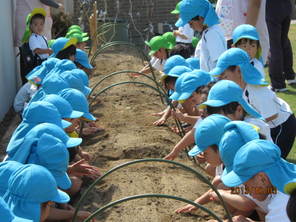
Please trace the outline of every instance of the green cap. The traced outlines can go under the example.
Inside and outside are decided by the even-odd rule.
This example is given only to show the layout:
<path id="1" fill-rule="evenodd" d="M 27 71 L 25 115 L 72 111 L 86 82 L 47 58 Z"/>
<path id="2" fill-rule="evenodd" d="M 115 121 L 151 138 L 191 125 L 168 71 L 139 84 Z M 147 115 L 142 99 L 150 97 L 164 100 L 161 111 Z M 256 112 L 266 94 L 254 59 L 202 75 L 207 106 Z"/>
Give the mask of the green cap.
<path id="1" fill-rule="evenodd" d="M 176 6 L 174 10 L 170 12 L 172 13 L 170 14 L 179 14 L 180 12 L 180 8 L 181 0 Z"/>
<path id="2" fill-rule="evenodd" d="M 84 37 L 88 36 L 88 33 L 82 31 L 81 27 L 78 25 L 73 25 L 68 28 L 68 33 L 74 30 L 81 32 L 83 36 Z"/>
<path id="3" fill-rule="evenodd" d="M 197 45 L 200 39 L 201 38 L 193 37 L 192 40 L 192 44 L 195 49 Z"/>
<path id="4" fill-rule="evenodd" d="M 174 32 L 167 32 L 162 35 L 162 36 L 165 40 L 165 41 L 168 45 L 168 47 L 166 48 L 171 49 L 176 45 L 176 38 L 174 34 L 172 33 Z"/>
<path id="5" fill-rule="evenodd" d="M 83 33 L 82 32 L 77 30 L 78 29 L 73 29 L 67 33 L 65 37 L 68 38 L 76 38 L 78 42 L 84 42 L 90 39 L 89 38 L 88 36 L 83 36 Z"/>
<path id="6" fill-rule="evenodd" d="M 155 54 L 159 49 L 163 48 L 168 49 L 168 43 L 167 45 L 165 38 L 164 40 L 163 36 L 156 36 L 152 38 L 148 43 L 148 41 L 144 41 L 146 42 L 144 43 L 150 47 L 150 51 L 149 54 L 150 56 Z"/>
<path id="7" fill-rule="evenodd" d="M 48 47 L 51 48 L 55 41 L 55 39 L 50 39 L 52 40 L 48 40 Z"/>

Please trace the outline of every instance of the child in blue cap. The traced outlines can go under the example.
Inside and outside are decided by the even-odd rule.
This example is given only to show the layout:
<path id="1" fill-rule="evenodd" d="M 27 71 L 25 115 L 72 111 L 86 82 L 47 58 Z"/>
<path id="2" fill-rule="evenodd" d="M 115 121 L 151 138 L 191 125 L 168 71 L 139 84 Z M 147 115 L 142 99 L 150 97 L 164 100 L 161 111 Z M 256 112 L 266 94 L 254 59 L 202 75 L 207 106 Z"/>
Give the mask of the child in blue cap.
<path id="1" fill-rule="evenodd" d="M 193 57 L 191 58 L 186 59 L 186 61 L 189 65 L 192 70 L 195 69 L 200 69 L 200 62 L 199 58 Z"/>
<path id="2" fill-rule="evenodd" d="M 74 62 L 75 60 L 76 48 L 77 40 L 76 38 L 72 38 L 68 39 L 69 38 L 59 37 L 61 38 L 56 39 L 53 44 L 52 46 L 53 54 L 50 56 L 60 59 L 66 59 L 70 60 Z"/>
<path id="3" fill-rule="evenodd" d="M 60 114 L 58 110 L 55 106 L 50 103 L 43 101 L 38 101 L 37 102 L 33 102 L 30 106 L 25 109 L 23 115 L 23 120 L 16 129 L 13 133 L 11 138 L 6 149 L 8 156 L 13 155 L 21 144 L 24 138 L 29 131 L 38 124 L 46 122 L 54 124 L 60 127 L 61 128 L 65 128 L 70 127 L 71 123 L 62 119 Z"/>
<path id="4" fill-rule="evenodd" d="M 205 0 L 183 0 L 180 4 L 179 9 L 180 13 L 179 18 L 175 25 L 179 27 L 185 26 L 188 22 L 193 30 L 203 33 L 200 42 L 200 49 L 196 46 L 196 50 L 200 50 L 200 64 L 202 70 L 209 71 L 214 68 L 220 55 L 227 49 L 226 42 L 223 32 L 219 24 L 219 20 L 217 15 L 213 7 L 209 1 Z"/>
<path id="5" fill-rule="evenodd" d="M 251 60 L 250 61 L 253 66 L 259 71 L 263 79 L 265 79 L 264 65 L 262 59 L 262 50 L 260 45 L 259 36 L 259 35 L 255 27 L 246 23 L 235 28 L 232 34 L 233 43 L 234 47 L 236 47 L 245 50 L 248 54 Z"/>
<path id="6" fill-rule="evenodd" d="M 6 202 L 4 201 L 2 197 L 0 197 L 0 210 L 1 220 L 4 222 L 32 222 L 34 221 L 23 218 L 15 216 L 11 210 L 10 209 Z"/>
<path id="7" fill-rule="evenodd" d="M 163 73 L 161 77 L 161 80 L 164 88 L 167 89 L 168 93 L 169 94 L 170 94 L 174 91 L 175 87 L 175 83 L 179 76 L 183 75 L 182 74 L 187 72 L 187 73 L 192 71 L 191 69 L 186 66 L 182 65 L 177 65 L 171 69 L 168 73 L 168 74 Z M 154 125 L 159 126 L 164 124 L 170 116 L 171 114 L 171 108 L 172 107 L 168 106 L 165 111 L 158 113 L 152 115 L 159 116 L 160 114 L 161 118 L 153 123 Z M 172 101 L 172 105 L 175 106 L 177 105 L 177 101 Z"/>
<path id="8" fill-rule="evenodd" d="M 274 92 L 266 86 L 267 84 L 260 74 L 258 70 L 251 65 L 249 61 L 250 59 L 247 53 L 241 49 L 233 48 L 228 50 L 220 56 L 216 68 L 210 72 L 212 75 L 219 76 L 220 79 L 227 79 L 236 82 L 244 90 L 243 95 L 245 101 L 247 102 L 257 110 L 267 122 L 271 130 L 271 135 L 274 142 L 282 149 L 282 157 L 286 157 L 292 148 L 296 133 L 296 119 L 289 106 L 285 101 L 277 97 Z"/>
<path id="9" fill-rule="evenodd" d="M 285 209 L 286 208 L 289 196 L 284 194 L 285 184 L 296 177 L 296 167 L 294 164 L 287 162 L 281 158 L 281 152 L 278 146 L 269 141 L 257 139 L 247 143 L 238 150 L 234 158 L 232 170 L 221 176 L 223 184 L 230 188 L 244 184 L 246 192 L 259 201 L 267 201 L 268 203 L 267 209 L 268 211 L 265 217 L 265 221 L 289 221 Z M 253 221 L 251 220 L 244 218 L 245 219 L 240 221 Z"/>
<path id="10" fill-rule="evenodd" d="M 216 187 L 221 183 L 219 179 L 222 173 L 223 166 L 219 156 L 218 146 L 222 137 L 224 133 L 224 125 L 231 121 L 230 119 L 222 115 L 218 114 L 214 114 L 207 117 L 200 122 L 197 126 L 194 134 L 194 138 L 196 146 L 189 152 L 189 156 L 195 156 L 203 153 L 203 155 L 208 164 L 216 169 L 215 176 L 212 182 Z M 200 204 L 205 204 L 211 201 L 210 198 L 210 190 L 194 201 Z M 196 209 L 195 207 L 190 204 L 176 210 L 177 213 L 182 213 L 189 212 Z"/>
<path id="11" fill-rule="evenodd" d="M 47 219 L 50 205 L 54 202 L 61 203 L 67 203 L 70 199 L 68 195 L 62 191 L 57 189 L 57 185 L 55 179 L 48 170 L 41 166 L 36 165 L 32 164 L 26 164 L 19 168 L 9 179 L 8 185 L 8 189 L 3 198 L 6 202 L 14 214 L 19 217 L 31 220 L 35 222 L 45 221 Z"/>

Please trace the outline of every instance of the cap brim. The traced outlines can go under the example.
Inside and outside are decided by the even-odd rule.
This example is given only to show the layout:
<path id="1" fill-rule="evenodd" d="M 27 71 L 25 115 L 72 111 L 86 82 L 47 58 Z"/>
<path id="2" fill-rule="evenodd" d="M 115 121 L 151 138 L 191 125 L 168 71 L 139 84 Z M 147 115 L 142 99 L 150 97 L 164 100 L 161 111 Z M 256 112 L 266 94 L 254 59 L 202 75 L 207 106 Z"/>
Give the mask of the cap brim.
<path id="1" fill-rule="evenodd" d="M 61 122 L 62 122 L 62 126 L 63 128 L 67 128 L 72 125 L 72 123 L 62 119 Z"/>
<path id="2" fill-rule="evenodd" d="M 79 64 L 83 65 L 82 66 L 88 69 L 93 69 L 94 67 L 89 63 L 83 62 Z M 78 60 L 78 62 L 79 62 L 79 61 Z"/>
<path id="3" fill-rule="evenodd" d="M 77 43 L 77 39 L 75 38 L 70 38 L 68 42 L 67 40 L 67 42 L 61 50 L 63 50 L 67 48 L 72 45 L 76 45 Z"/>
<path id="4" fill-rule="evenodd" d="M 199 105 L 199 108 L 203 109 L 207 107 L 205 106 L 218 107 L 223 106 L 227 104 L 229 104 L 220 100 L 207 100 L 207 101 Z"/>
<path id="5" fill-rule="evenodd" d="M 175 9 L 169 13 L 173 14 L 180 14 L 180 11 Z"/>
<path id="6" fill-rule="evenodd" d="M 85 42 L 89 40 L 89 37 L 87 36 L 83 37 L 82 38 L 82 42 Z"/>
<path id="7" fill-rule="evenodd" d="M 158 51 L 155 50 L 150 50 L 149 52 L 149 56 L 155 55 L 154 54 Z"/>
<path id="8" fill-rule="evenodd" d="M 203 150 L 201 150 L 196 144 L 188 153 L 189 156 L 193 157 L 203 152 Z"/>
<path id="9" fill-rule="evenodd" d="M 97 119 L 91 114 L 89 113 L 84 113 L 83 117 L 87 119 L 87 120 L 94 121 Z"/>
<path id="10" fill-rule="evenodd" d="M 67 118 L 76 119 L 74 118 L 79 118 L 83 116 L 83 112 L 73 110 L 69 116 L 70 117 L 65 117 Z"/>
<path id="11" fill-rule="evenodd" d="M 174 93 L 169 97 L 171 100 L 178 101 L 181 94 L 175 91 L 176 92 L 172 92 Z"/>
<path id="12" fill-rule="evenodd" d="M 221 179 L 224 185 L 228 187 L 235 187 L 240 185 L 244 183 L 250 179 L 253 175 L 247 176 L 241 176 L 237 175 L 234 171 L 230 171 L 228 174 L 224 175 L 222 175 Z"/>
<path id="13" fill-rule="evenodd" d="M 186 21 L 188 20 L 184 20 L 184 18 L 179 18 L 175 24 L 176 27 L 182 27 L 186 25 L 189 21 L 190 20 Z"/>
<path id="14" fill-rule="evenodd" d="M 42 8 L 34 8 L 32 12 L 31 13 L 31 17 L 33 17 L 35 15 L 40 14 L 44 16 L 45 18 L 46 14 L 46 11 Z"/>
<path id="15" fill-rule="evenodd" d="M 58 187 L 64 190 L 70 189 L 72 185 L 72 183 L 69 177 L 66 172 L 59 172 L 51 171 L 52 174 L 56 180 Z"/>
<path id="16" fill-rule="evenodd" d="M 186 100 L 191 96 L 193 92 L 183 92 L 180 96 L 178 100 Z"/>
<path id="17" fill-rule="evenodd" d="M 237 38 L 235 42 L 232 43 L 235 44 L 240 40 L 243 39 L 249 39 L 259 41 L 259 39 L 253 36 L 249 35 L 243 35 L 244 36 L 240 36 L 238 39 Z"/>
<path id="18" fill-rule="evenodd" d="M 88 96 L 91 92 L 92 91 L 91 88 L 90 88 L 86 86 L 84 86 L 83 90 L 83 94 L 86 96 Z"/>
<path id="19" fill-rule="evenodd" d="M 58 189 L 57 191 L 58 191 L 56 196 L 54 198 L 53 197 L 51 201 L 59 203 L 66 203 L 70 201 L 70 198 L 68 194 Z"/>
<path id="20" fill-rule="evenodd" d="M 239 103 L 248 114 L 256 118 L 263 119 L 263 117 L 253 108 L 243 99 L 240 100 L 242 101 L 238 101 Z"/>
<path id="21" fill-rule="evenodd" d="M 219 67 L 215 67 L 214 69 L 209 72 L 209 74 L 215 77 L 220 75 L 227 69 L 225 68 Z"/>
<path id="22" fill-rule="evenodd" d="M 77 138 L 69 137 L 69 138 L 66 144 L 67 148 L 70 148 L 78 146 L 82 143 L 82 138 Z"/>

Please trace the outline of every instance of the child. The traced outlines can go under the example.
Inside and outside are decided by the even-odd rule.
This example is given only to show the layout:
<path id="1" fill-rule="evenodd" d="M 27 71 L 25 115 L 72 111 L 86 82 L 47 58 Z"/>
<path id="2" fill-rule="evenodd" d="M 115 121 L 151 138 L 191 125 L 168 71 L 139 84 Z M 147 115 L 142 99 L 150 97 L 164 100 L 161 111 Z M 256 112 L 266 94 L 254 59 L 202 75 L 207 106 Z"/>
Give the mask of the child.
<path id="1" fill-rule="evenodd" d="M 70 60 L 74 62 L 75 58 L 76 50 L 77 39 L 75 38 L 68 39 L 68 38 L 61 37 L 57 39 L 56 39 L 52 46 L 53 53 L 52 56 L 57 58 L 60 59 L 66 59 Z"/>
<path id="2" fill-rule="evenodd" d="M 68 195 L 62 191 L 57 189 L 57 185 L 54 178 L 48 170 L 41 166 L 36 165 L 32 164 L 26 164 L 21 167 L 9 178 L 2 178 L 8 180 L 8 189 L 5 195 L 4 194 L 4 199 L 8 205 L 15 215 L 19 217 L 28 219 L 34 222 L 43 222 L 47 219 L 50 205 L 54 202 L 61 203 L 67 203 L 70 199 Z"/>
<path id="3" fill-rule="evenodd" d="M 227 79 L 236 82 L 244 91 L 243 95 L 245 100 L 257 110 L 261 114 L 268 124 L 271 129 L 271 135 L 273 140 L 281 149 L 282 153 L 282 157 L 286 158 L 293 145 L 294 139 L 296 135 L 296 119 L 289 106 L 285 101 L 277 97 L 275 93 L 266 86 L 267 83 L 262 78 L 258 70 L 249 63 L 249 57 L 245 51 L 237 48 L 232 48 L 223 53 L 219 58 L 216 68 L 211 71 L 211 74 L 217 76 L 221 79 Z"/>
<path id="4" fill-rule="evenodd" d="M 252 140 L 238 150 L 234 158 L 232 170 L 221 177 L 223 183 L 228 187 L 235 187 L 244 184 L 246 191 L 255 199 L 259 201 L 266 201 L 268 212 L 265 217 L 265 222 L 280 221 L 289 221 L 285 210 L 289 197 L 283 193 L 285 184 L 296 176 L 296 165 L 289 163 L 282 159 L 280 149 L 276 145 L 269 141 L 263 140 Z M 240 215 L 240 221 L 254 221 Z"/>
<path id="5" fill-rule="evenodd" d="M 200 119 L 200 112 L 196 109 L 196 105 L 201 103 L 201 98 L 199 92 L 200 87 L 207 85 L 212 79 L 209 74 L 200 70 L 195 70 L 189 73 L 183 73 L 177 80 L 175 85 L 175 89 L 174 93 L 170 97 L 170 99 L 177 101 L 181 104 L 184 110 L 185 114 L 183 115 L 180 110 L 172 111 L 173 116 L 178 119 L 187 123 L 194 125 L 197 120 Z"/>
<path id="6" fill-rule="evenodd" d="M 233 43 L 234 47 L 242 49 L 246 51 L 251 59 L 251 63 L 260 73 L 263 79 L 265 79 L 265 75 L 264 68 L 261 55 L 262 51 L 259 40 L 259 36 L 255 27 L 252 26 L 247 24 L 243 24 L 235 28 L 232 35 Z"/>
<path id="7" fill-rule="evenodd" d="M 50 54 L 52 54 L 52 50 L 48 47 L 47 43 L 47 39 L 42 35 L 44 30 L 44 26 L 46 13 L 44 9 L 42 8 L 35 8 L 31 13 L 29 16 L 29 25 L 31 33 L 32 33 L 29 39 L 29 44 L 30 48 L 33 53 L 33 54 L 38 55 L 41 60 L 39 64 L 40 64 L 49 57 Z"/>
<path id="8" fill-rule="evenodd" d="M 61 119 L 61 115 L 56 107 L 50 103 L 42 101 L 32 102 L 24 111 L 23 114 L 23 121 L 21 122 L 13 133 L 11 138 L 7 146 L 6 150 L 8 157 L 13 156 L 18 149 L 27 133 L 35 126 L 41 123 L 48 122 L 56 125 L 61 128 L 65 128 L 70 127 L 71 123 L 67 121 Z"/>
<path id="9" fill-rule="evenodd" d="M 194 36 L 194 31 L 190 26 L 188 23 L 183 27 L 179 27 L 178 30 L 174 30 L 173 33 L 176 37 L 176 44 L 184 44 L 190 47 L 191 51 L 191 54 L 193 54 L 193 49 L 192 40 Z M 170 14 L 176 14 L 177 16 L 180 12 L 179 10 L 181 2 L 179 2 L 176 6 L 174 10 L 170 12 L 172 13 Z"/>
<path id="10" fill-rule="evenodd" d="M 168 50 L 172 48 L 171 44 L 170 44 L 161 36 L 155 36 L 148 42 L 146 41 L 145 43 L 150 49 L 149 55 L 152 56 L 150 63 L 152 67 L 153 68 L 159 71 L 163 71 L 163 66 L 167 60 L 169 51 Z M 139 71 L 140 72 L 146 74 L 151 73 L 149 64 L 148 66 L 147 64 L 144 68 Z"/>
<path id="11" fill-rule="evenodd" d="M 219 57 L 226 49 L 226 43 L 222 29 L 219 26 L 219 20 L 217 16 L 211 3 L 206 0 L 201 0 L 197 1 L 193 0 L 183 0 L 180 4 L 180 13 L 179 20 L 174 24 L 178 27 L 185 26 L 188 22 L 192 29 L 199 32 L 202 32 L 202 37 L 200 41 L 200 63 L 201 69 L 208 72 L 216 66 L 217 61 Z M 198 50 L 199 46 L 195 49 Z"/>
<path id="12" fill-rule="evenodd" d="M 231 121 L 230 119 L 224 116 L 218 114 L 214 114 L 207 117 L 200 122 L 196 128 L 194 135 L 195 143 L 196 145 L 189 153 L 190 156 L 194 156 L 199 154 L 203 152 L 204 157 L 208 163 L 217 169 L 222 163 L 219 156 L 218 147 L 220 141 L 223 135 L 224 131 L 224 125 Z M 210 202 L 210 190 L 194 201 L 195 202 L 201 204 L 205 204 Z M 176 210 L 177 213 L 183 213 L 190 212 L 196 208 L 190 204 Z M 215 177 L 212 182 L 216 187 L 221 183 L 219 177 L 221 175 L 221 171 L 216 170 Z"/>
<path id="13" fill-rule="evenodd" d="M 180 76 L 184 73 L 188 73 L 192 71 L 191 69 L 186 66 L 178 65 L 177 65 L 168 72 L 168 74 L 163 73 L 162 77 L 161 75 L 161 80 L 164 88 L 167 90 L 168 90 L 168 94 L 169 94 L 175 90 L 175 83 L 179 76 Z M 171 114 L 171 110 L 172 110 L 170 106 L 168 106 L 164 111 L 160 113 L 154 114 L 152 115 L 161 115 L 161 118 L 153 123 L 153 125 L 159 126 L 164 124 L 170 116 Z M 177 101 L 172 101 L 173 104 L 171 105 L 175 106 L 177 105 Z"/>
<path id="14" fill-rule="evenodd" d="M 81 33 L 83 32 L 76 29 L 73 29 L 68 32 L 67 33 L 65 37 L 70 39 L 71 38 L 76 38 L 77 40 L 77 42 L 76 47 L 81 50 L 85 50 L 86 45 L 88 40 L 89 40 L 89 37 L 86 35 L 85 37 L 83 33 Z"/>

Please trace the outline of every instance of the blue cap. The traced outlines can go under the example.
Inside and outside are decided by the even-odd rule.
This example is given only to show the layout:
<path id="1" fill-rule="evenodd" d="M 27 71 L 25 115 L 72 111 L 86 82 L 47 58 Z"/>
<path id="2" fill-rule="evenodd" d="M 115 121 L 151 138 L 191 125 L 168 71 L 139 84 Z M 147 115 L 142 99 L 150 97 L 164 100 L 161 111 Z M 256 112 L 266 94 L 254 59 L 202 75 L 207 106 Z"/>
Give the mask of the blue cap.
<path id="1" fill-rule="evenodd" d="M 234 82 L 229 80 L 221 80 L 214 84 L 213 86 L 210 90 L 206 101 L 200 105 L 201 108 L 205 106 L 218 107 L 220 107 L 228 104 L 232 102 L 238 102 L 248 114 L 256 118 L 264 119 L 263 118 L 251 105 L 249 105 L 243 98 L 243 92 L 240 86 Z"/>
<path id="2" fill-rule="evenodd" d="M 75 62 L 79 63 L 79 64 L 88 69 L 92 69 L 94 68 L 89 62 L 87 53 L 80 49 L 76 49 L 75 60 Z"/>
<path id="3" fill-rule="evenodd" d="M 192 70 L 196 69 L 200 69 L 200 62 L 199 58 L 189 58 L 187 59 L 186 60 L 186 61 L 189 65 Z"/>
<path id="4" fill-rule="evenodd" d="M 70 148 L 75 147 L 81 144 L 82 140 L 81 138 L 72 138 L 67 135 L 64 130 L 53 124 L 49 123 L 41 123 L 43 124 L 39 124 L 33 128 L 23 137 L 21 142 L 18 146 L 14 145 L 14 151 L 13 153 L 9 152 L 8 160 L 12 160 L 17 161 L 22 163 L 26 163 L 28 162 L 28 158 L 33 149 L 39 142 L 44 134 L 50 135 L 56 138 L 63 143 L 65 147 Z"/>
<path id="5" fill-rule="evenodd" d="M 56 94 L 60 91 L 64 89 L 69 87 L 69 83 L 64 79 L 59 75 L 61 74 L 54 73 L 49 74 L 51 75 L 47 75 L 47 76 L 42 82 L 42 88 L 37 91 L 41 90 L 39 91 L 43 92 L 42 91 L 46 94 Z"/>
<path id="6" fill-rule="evenodd" d="M 9 179 L 13 173 L 19 169 L 19 168 L 23 166 L 24 165 L 20 163 L 15 161 L 7 161 L 3 162 L 0 162 L 0 176 L 1 180 L 0 187 L 0 195 L 1 197 L 4 195 L 8 188 L 8 183 Z"/>
<path id="7" fill-rule="evenodd" d="M 49 171 L 45 168 L 41 166 L 33 164 L 27 164 L 22 166 L 19 170 L 17 170 L 9 180 L 8 185 L 8 189 L 6 193 L 3 198 L 16 216 L 32 220 L 35 222 L 39 222 L 40 220 L 41 204 L 46 202 L 51 201 L 59 203 L 67 203 L 70 199 L 68 195 L 64 192 L 57 189 L 57 184 L 54 178 Z"/>
<path id="8" fill-rule="evenodd" d="M 227 123 L 231 121 L 231 120 L 224 116 L 219 114 L 212 114 L 204 119 L 198 124 L 194 134 L 195 142 L 196 146 L 195 146 L 188 152 L 189 156 L 195 156 L 203 152 L 210 146 L 215 145 L 219 146 L 220 141 L 224 133 L 224 127 Z"/>
<path id="9" fill-rule="evenodd" d="M 166 61 L 164 65 L 164 66 L 163 70 L 165 74 L 168 74 L 172 68 L 174 68 L 176 66 L 185 66 L 189 68 L 189 65 L 183 57 L 179 55 L 176 55 L 169 57 Z"/>
<path id="10" fill-rule="evenodd" d="M 232 34 L 233 43 L 235 44 L 240 40 L 246 38 L 244 39 L 249 39 L 259 41 L 259 36 L 257 31 L 255 27 L 251 25 L 247 24 L 244 24 L 237 26 L 234 30 Z"/>
<path id="11" fill-rule="evenodd" d="M 233 162 L 235 155 L 239 149 L 241 147 L 246 144 L 246 143 L 255 139 L 259 139 L 259 135 L 257 131 L 256 130 L 255 126 L 243 121 L 233 121 L 231 122 L 226 124 L 224 128 L 224 134 L 222 138 L 221 139 L 219 146 L 219 151 L 220 157 L 225 167 L 223 173 L 223 174 L 227 174 L 228 173 L 232 170 Z"/>
<path id="12" fill-rule="evenodd" d="M 169 73 L 167 74 L 162 73 L 164 74 L 161 76 L 161 80 L 164 80 L 167 76 L 176 77 L 176 78 L 180 77 L 183 73 L 187 73 L 192 71 L 191 69 L 186 66 L 179 65 L 174 67 L 169 71 Z"/>
<path id="13" fill-rule="evenodd" d="M 22 218 L 15 216 L 11 210 L 10 209 L 6 202 L 4 201 L 2 197 L 0 197 L 0 209 L 1 221 L 4 222 L 32 222 L 34 221 Z"/>
<path id="14" fill-rule="evenodd" d="M 79 69 L 74 69 L 70 72 L 72 72 L 72 74 L 77 76 L 82 80 L 84 85 L 87 87 L 89 87 L 89 78 L 88 76 L 83 70 Z"/>
<path id="15" fill-rule="evenodd" d="M 66 88 L 68 89 L 65 89 L 60 92 L 59 91 L 59 95 L 68 101 L 74 109 L 84 113 L 83 116 L 85 118 L 92 121 L 95 121 L 96 119 L 89 111 L 89 105 L 87 100 L 85 96 L 79 91 L 75 89 L 70 88 Z"/>
<path id="16" fill-rule="evenodd" d="M 178 21 L 174 24 L 178 27 L 180 27 L 184 26 L 196 16 L 200 16 L 204 18 L 204 24 L 205 24 L 209 27 L 219 23 L 219 19 L 212 5 L 209 1 L 205 0 L 183 0 L 180 5 L 179 8 L 180 12 Z"/>
<path id="17" fill-rule="evenodd" d="M 170 97 L 170 99 L 179 101 L 188 99 L 196 89 L 202 86 L 206 85 L 212 80 L 210 75 L 208 73 L 201 70 L 194 70 L 192 71 L 187 73 L 183 73 L 177 80 L 175 84 L 175 91 Z"/>
<path id="18" fill-rule="evenodd" d="M 58 110 L 61 115 L 62 118 L 78 118 L 82 116 L 83 114 L 82 112 L 73 110 L 69 102 L 63 98 L 58 95 L 52 94 L 48 95 L 46 95 L 42 100 L 50 103 L 54 105 Z"/>
<path id="19" fill-rule="evenodd" d="M 52 48 L 53 52 L 54 53 L 50 56 L 52 57 L 56 57 L 59 52 L 67 48 L 72 45 L 76 45 L 77 43 L 77 39 L 75 38 L 70 38 L 70 39 L 63 37 L 59 37 L 61 38 L 57 38 L 54 42 L 51 48 Z"/>
<path id="20" fill-rule="evenodd" d="M 88 96 L 90 94 L 91 90 L 89 87 L 85 86 L 81 77 L 80 78 L 80 73 L 79 75 L 71 73 L 73 72 L 71 71 L 66 71 L 62 73 L 61 72 L 60 77 L 63 78 L 68 84 L 70 86 L 66 88 L 71 88 L 76 89 L 80 91 L 86 96 Z"/>
<path id="21" fill-rule="evenodd" d="M 66 128 L 73 124 L 70 123 L 70 122 L 63 120 L 57 108 L 52 104 L 48 102 L 44 101 L 39 101 L 31 103 L 29 106 L 27 106 L 23 113 L 23 121 L 24 123 L 28 123 L 37 124 L 46 122 L 55 124 L 56 125 L 62 128 Z"/>
<path id="22" fill-rule="evenodd" d="M 233 170 L 227 174 L 221 177 L 222 181 L 226 186 L 231 187 L 237 186 L 246 182 L 254 176 L 260 172 L 266 173 L 270 180 L 272 185 L 276 187 L 280 192 L 284 192 L 284 190 L 286 183 L 296 178 L 296 165 L 288 162 L 281 158 L 281 153 L 280 148 L 271 141 L 263 140 L 259 140 L 250 141 L 238 150 L 233 162 Z"/>
<path id="23" fill-rule="evenodd" d="M 32 147 L 31 151 L 28 157 L 28 163 L 40 165 L 44 167 L 51 172 L 55 179 L 59 188 L 66 190 L 66 189 L 70 189 L 71 185 L 71 181 L 67 173 L 68 166 L 69 162 L 69 153 L 65 145 L 62 141 L 55 137 L 49 134 L 44 133 L 39 139 L 36 145 Z"/>
<path id="24" fill-rule="evenodd" d="M 201 121 L 197 126 L 195 130 L 194 137 L 195 143 L 196 145 L 188 152 L 189 156 L 195 156 L 203 152 L 210 146 L 215 145 L 219 146 L 220 141 L 224 133 L 224 126 L 231 120 L 224 116 L 223 116 L 219 114 L 212 114 Z"/>
<path id="25" fill-rule="evenodd" d="M 233 66 L 239 66 L 241 71 L 243 80 L 247 83 L 249 84 L 256 85 L 268 85 L 268 83 L 263 79 L 261 74 L 260 73 L 250 62 L 250 58 L 248 54 L 243 50 L 238 48 L 231 48 L 221 54 L 221 55 L 218 59 L 216 67 L 212 70 L 211 70 L 210 74 L 216 76 L 221 75 L 228 67 Z"/>
<path id="26" fill-rule="evenodd" d="M 30 72 L 26 75 L 27 80 L 32 81 L 33 81 L 37 84 L 40 84 L 45 77 L 56 65 L 60 60 L 56 58 L 49 58 L 43 62 L 42 63 L 41 65 L 36 67 Z M 36 78 L 37 82 L 34 81 Z M 37 81 L 40 80 L 41 82 Z"/>

